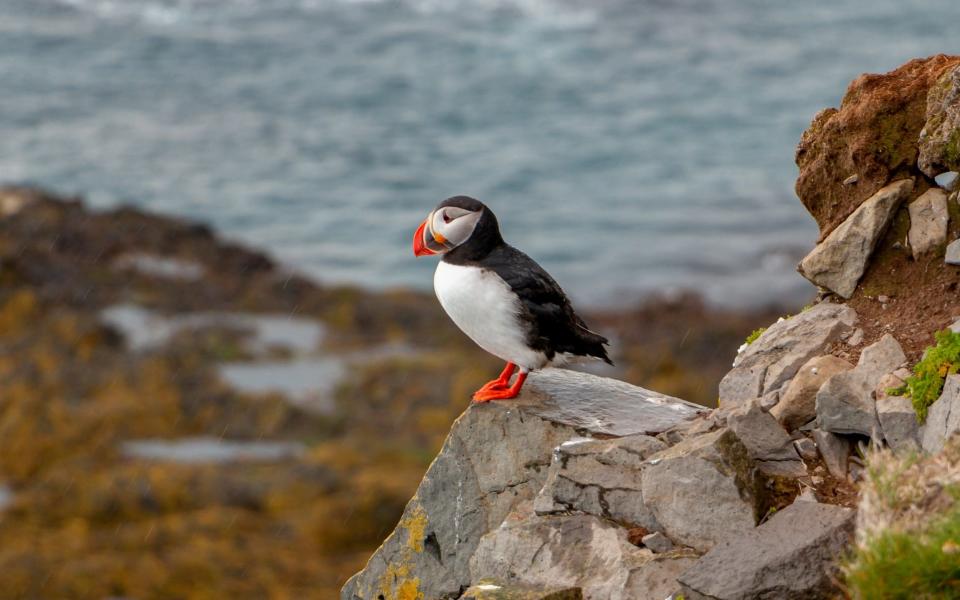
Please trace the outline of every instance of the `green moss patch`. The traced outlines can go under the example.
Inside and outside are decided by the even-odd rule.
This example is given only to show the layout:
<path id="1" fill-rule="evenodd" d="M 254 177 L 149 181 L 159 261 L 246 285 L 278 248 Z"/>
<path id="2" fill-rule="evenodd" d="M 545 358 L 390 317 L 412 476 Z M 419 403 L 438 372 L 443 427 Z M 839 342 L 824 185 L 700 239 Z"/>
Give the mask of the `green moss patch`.
<path id="1" fill-rule="evenodd" d="M 922 360 L 915 365 L 913 375 L 907 379 L 903 387 L 889 389 L 888 394 L 909 396 L 921 422 L 926 419 L 928 408 L 939 398 L 943 388 L 946 376 L 960 371 L 960 335 L 950 330 L 946 329 L 935 334 L 936 345 L 927 349 Z"/>

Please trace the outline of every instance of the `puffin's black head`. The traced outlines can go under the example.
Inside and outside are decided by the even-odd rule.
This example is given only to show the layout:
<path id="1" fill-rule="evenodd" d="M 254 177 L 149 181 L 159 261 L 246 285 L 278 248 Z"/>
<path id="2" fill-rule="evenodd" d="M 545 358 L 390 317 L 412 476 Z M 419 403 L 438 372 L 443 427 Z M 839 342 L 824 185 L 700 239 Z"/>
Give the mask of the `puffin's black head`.
<path id="1" fill-rule="evenodd" d="M 499 226 L 495 216 L 482 202 L 468 196 L 454 196 L 443 201 L 428 216 L 415 232 L 413 239 L 413 249 L 416 257 L 434 254 L 445 254 L 454 250 L 478 258 L 503 241 L 499 231 Z"/>

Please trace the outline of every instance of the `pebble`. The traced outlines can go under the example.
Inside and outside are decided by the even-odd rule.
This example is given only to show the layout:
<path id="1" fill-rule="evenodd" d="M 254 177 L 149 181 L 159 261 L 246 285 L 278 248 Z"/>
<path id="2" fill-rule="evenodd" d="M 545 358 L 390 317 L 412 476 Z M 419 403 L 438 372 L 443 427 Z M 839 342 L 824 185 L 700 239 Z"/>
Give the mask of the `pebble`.
<path id="1" fill-rule="evenodd" d="M 805 437 L 794 441 L 794 445 L 799 455 L 806 460 L 816 460 L 818 453 L 816 445 L 811 439 Z"/>
<path id="2" fill-rule="evenodd" d="M 645 547 L 649 548 L 653 553 L 662 553 L 670 551 L 674 548 L 674 544 L 667 536 L 660 532 L 654 532 L 642 537 L 641 541 Z"/>
<path id="3" fill-rule="evenodd" d="M 948 191 L 952 191 L 956 188 L 958 181 L 958 177 L 960 177 L 956 171 L 949 171 L 937 175 L 934 179 L 938 186 Z"/>

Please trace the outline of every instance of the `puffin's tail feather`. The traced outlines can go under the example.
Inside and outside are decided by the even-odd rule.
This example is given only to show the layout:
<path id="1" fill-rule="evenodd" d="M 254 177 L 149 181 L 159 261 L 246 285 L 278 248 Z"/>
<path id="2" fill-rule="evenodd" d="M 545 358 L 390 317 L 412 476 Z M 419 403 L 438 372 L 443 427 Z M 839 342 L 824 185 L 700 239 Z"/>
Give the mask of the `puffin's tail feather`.
<path id="1" fill-rule="evenodd" d="M 604 361 L 612 366 L 614 364 L 608 355 L 605 346 L 609 344 L 609 340 L 603 336 L 590 330 L 584 325 L 578 323 L 578 331 L 585 355 L 595 357 Z"/>

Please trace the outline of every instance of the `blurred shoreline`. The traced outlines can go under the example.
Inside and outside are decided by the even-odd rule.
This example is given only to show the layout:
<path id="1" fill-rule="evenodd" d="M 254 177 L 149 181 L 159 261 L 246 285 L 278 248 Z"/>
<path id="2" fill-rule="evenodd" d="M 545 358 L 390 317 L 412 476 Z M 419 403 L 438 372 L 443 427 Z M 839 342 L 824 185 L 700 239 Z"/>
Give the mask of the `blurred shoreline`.
<path id="1" fill-rule="evenodd" d="M 196 591 L 241 597 L 280 595 L 329 599 L 391 528 L 455 418 L 466 408 L 471 392 L 501 367 L 453 327 L 430 294 L 406 290 L 375 291 L 320 284 L 286 270 L 261 253 L 221 239 L 208 226 L 128 208 L 91 212 L 76 198 L 61 198 L 36 189 L 0 188 L 0 398 L 0 477 L 5 505 L 0 511 L 0 597 L 66 597 L 81 584 L 85 596 L 188 596 Z M 622 309 L 584 312 L 589 323 L 611 337 L 617 367 L 603 373 L 703 404 L 714 404 L 716 386 L 746 335 L 787 310 L 779 307 L 741 311 L 711 307 L 693 294 L 644 301 Z"/>

